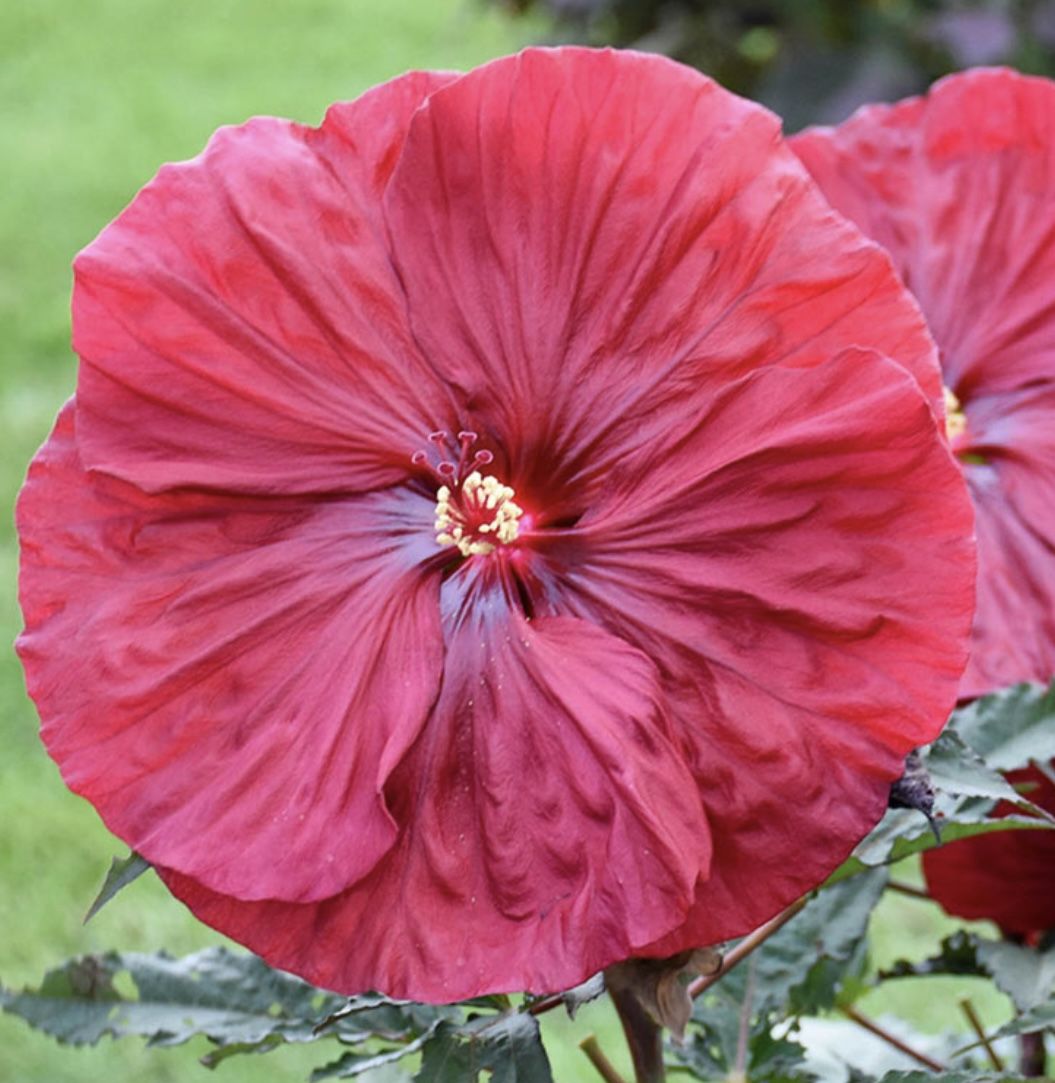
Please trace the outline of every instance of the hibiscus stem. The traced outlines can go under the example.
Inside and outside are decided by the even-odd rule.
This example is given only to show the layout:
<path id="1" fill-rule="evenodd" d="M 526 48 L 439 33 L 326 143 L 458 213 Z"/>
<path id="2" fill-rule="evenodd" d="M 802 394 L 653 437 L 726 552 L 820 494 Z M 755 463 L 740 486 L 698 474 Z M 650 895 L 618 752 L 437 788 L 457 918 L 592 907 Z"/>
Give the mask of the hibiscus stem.
<path id="1" fill-rule="evenodd" d="M 902 1053 L 935 1072 L 948 1072 L 947 1066 L 913 1048 L 899 1038 L 856 1010 L 852 1005 L 846 1005 L 840 1009 L 847 1017 L 860 1026 Z"/>
<path id="2" fill-rule="evenodd" d="M 805 895 L 793 903 L 778 915 L 746 937 L 723 958 L 721 965 L 715 973 L 703 976 L 693 981 L 688 987 L 689 997 L 696 998 L 748 956 L 803 909 L 811 896 Z"/>
<path id="3" fill-rule="evenodd" d="M 933 901 L 932 897 L 924 890 L 916 886 L 899 881 L 890 880 L 886 886 L 888 890 L 908 896 L 908 897 L 917 898 L 929 901 Z"/>
<path id="4" fill-rule="evenodd" d="M 987 1035 L 984 1027 L 970 998 L 965 998 L 960 1001 L 960 1007 L 972 1029 L 984 1048 L 989 1059 L 991 1065 L 996 1071 L 1000 1072 L 1004 1070 L 1005 1066 L 1002 1059 L 993 1047 L 991 1042 Z"/>
<path id="5" fill-rule="evenodd" d="M 527 1012 L 532 1015 L 539 1015 L 552 1010 L 564 1004 L 565 996 L 564 992 L 545 996 L 532 1002 L 527 1008 Z"/>
<path id="6" fill-rule="evenodd" d="M 1019 1035 L 1019 1070 L 1022 1075 L 1032 1078 L 1042 1077 L 1046 1076 L 1046 1049 L 1043 1031 L 1030 1033 Z"/>
<path id="7" fill-rule="evenodd" d="M 602 1078 L 607 1083 L 625 1083 L 623 1078 L 610 1062 L 600 1047 L 595 1035 L 591 1034 L 580 1040 L 579 1046 Z"/>
<path id="8" fill-rule="evenodd" d="M 608 992 L 619 1016 L 630 1051 L 635 1073 L 635 1083 L 663 1083 L 666 1077 L 663 1057 L 662 1028 L 645 1008 L 632 986 L 621 986 L 615 983 L 609 983 Z"/>

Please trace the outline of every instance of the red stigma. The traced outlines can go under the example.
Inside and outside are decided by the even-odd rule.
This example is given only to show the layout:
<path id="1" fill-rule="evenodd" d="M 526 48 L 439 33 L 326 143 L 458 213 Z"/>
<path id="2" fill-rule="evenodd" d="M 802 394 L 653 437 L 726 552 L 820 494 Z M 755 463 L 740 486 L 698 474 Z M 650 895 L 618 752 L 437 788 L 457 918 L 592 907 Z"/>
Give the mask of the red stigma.
<path id="1" fill-rule="evenodd" d="M 446 431 L 438 430 L 429 434 L 427 440 L 434 448 L 427 450 L 421 448 L 412 454 L 411 461 L 416 466 L 425 468 L 439 484 L 454 487 L 460 486 L 469 474 L 493 462 L 493 453 L 485 449 L 471 450 L 479 437 L 476 432 L 465 430 L 459 431 L 453 440 Z"/>

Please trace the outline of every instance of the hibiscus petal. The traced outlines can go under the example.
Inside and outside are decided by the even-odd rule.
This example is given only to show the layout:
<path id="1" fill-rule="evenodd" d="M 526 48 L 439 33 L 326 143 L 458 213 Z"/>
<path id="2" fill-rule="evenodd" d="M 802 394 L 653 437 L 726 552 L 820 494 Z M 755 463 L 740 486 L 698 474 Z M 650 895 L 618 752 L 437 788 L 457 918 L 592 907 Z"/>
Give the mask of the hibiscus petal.
<path id="1" fill-rule="evenodd" d="M 391 995 L 449 1001 L 494 988 L 495 958 L 502 957 L 502 989 L 545 991 L 568 987 L 616 959 L 623 958 L 682 920 L 697 877 L 707 872 L 711 839 L 690 774 L 669 728 L 654 666 L 643 654 L 598 628 L 566 617 L 527 622 L 507 614 L 501 600 L 476 594 L 452 621 L 443 690 L 420 742 L 386 793 L 406 827 L 400 843 L 366 880 L 335 898 L 312 905 L 241 904 L 162 869 L 167 884 L 203 919 L 284 967 L 327 987 L 351 993 L 374 985 Z M 447 612 L 459 607 L 450 597 L 465 588 L 460 576 L 445 588 Z"/>
<path id="2" fill-rule="evenodd" d="M 834 206 L 886 247 L 909 287 L 919 300 L 942 352 L 946 381 L 963 400 L 973 394 L 1019 387 L 1036 378 L 1051 380 L 1055 341 L 1055 302 L 1050 285 L 1055 274 L 1055 203 L 1050 196 L 1055 173 L 1055 82 L 996 69 L 957 74 L 936 84 L 926 97 L 909 99 L 893 106 L 867 106 L 840 127 L 810 129 L 789 141 Z"/>
<path id="3" fill-rule="evenodd" d="M 1043 933 L 1055 926 L 1055 833 L 1040 830 L 1016 831 L 960 840 L 924 854 L 922 860 L 928 891 L 948 913 L 972 920 L 992 920 L 1008 935 L 1026 936 Z M 1028 785 L 1028 799 L 1055 814 L 1055 788 L 1048 775 L 1034 767 L 1008 772 L 1008 781 L 1017 786 Z M 1007 815 L 1015 811 L 1012 805 L 1000 804 L 997 815 Z"/>
<path id="4" fill-rule="evenodd" d="M 513 487 L 536 480 L 556 461 L 565 480 L 600 479 L 612 457 L 627 458 L 658 410 L 666 431 L 693 423 L 700 375 L 721 369 L 730 377 L 770 362 L 809 367 L 850 343 L 878 349 L 906 364 L 937 404 L 940 391 L 937 365 L 920 314 L 891 271 L 888 259 L 830 209 L 781 139 L 778 118 L 688 69 L 655 55 L 538 49 L 487 65 L 433 95 L 411 121 L 403 154 L 386 193 L 386 214 L 416 336 L 430 360 L 457 388 L 474 413 L 474 428 L 493 432 L 498 445 L 517 449 L 506 467 Z"/>
<path id="5" fill-rule="evenodd" d="M 1051 522 L 1050 504 L 1043 510 L 1040 502 L 1052 489 L 1051 471 L 1034 469 L 1033 461 L 1016 458 L 966 466 L 965 472 L 976 510 L 980 570 L 977 605 L 972 634 L 972 655 L 961 685 L 961 698 L 972 698 L 1029 678 L 1046 683 L 1055 671 L 1055 530 Z M 1019 506 L 1015 494 L 1025 497 Z"/>
<path id="6" fill-rule="evenodd" d="M 853 349 L 808 372 L 769 367 L 725 388 L 712 387 L 710 404 L 691 437 L 644 472 L 632 490 L 626 477 L 577 525 L 580 565 L 558 607 L 600 623 L 656 660 L 674 703 L 716 843 L 711 873 L 701 884 L 693 917 L 660 951 L 717 941 L 747 931 L 823 878 L 879 818 L 908 750 L 935 737 L 955 700 L 972 608 L 971 508 L 959 471 L 938 433 L 929 407 L 904 369 L 877 355 Z M 543 559 L 559 562 L 559 547 Z"/>
<path id="7" fill-rule="evenodd" d="M 255 492 L 361 491 L 397 480 L 425 434 L 444 423 L 449 395 L 431 376 L 407 330 L 403 293 L 392 267 L 379 217 L 379 195 L 398 152 L 408 120 L 427 94 L 455 77 L 418 73 L 381 86 L 355 102 L 332 108 L 319 130 L 268 117 L 219 131 L 198 159 L 166 167 L 77 259 L 73 305 L 74 345 L 82 360 L 78 389 L 79 439 L 85 463 L 153 491 L 190 484 Z"/>
<path id="8" fill-rule="evenodd" d="M 17 510 L 24 551 L 20 590 L 27 627 L 17 644 L 43 722 L 42 735 L 69 786 L 92 802 L 110 828 L 148 859 L 180 870 L 221 891 L 243 896 L 306 900 L 330 896 L 365 875 L 396 841 L 398 828 L 381 795 L 386 778 L 416 738 L 437 692 L 442 656 L 436 581 L 419 567 L 434 550 L 429 531 L 431 501 L 399 490 L 328 502 L 211 496 L 195 493 L 148 495 L 117 480 L 85 472 L 76 454 L 74 410 L 70 404 L 33 464 Z"/>
<path id="9" fill-rule="evenodd" d="M 1055 499 L 1055 382 L 1055 207 L 1050 196 L 1055 177 L 1055 83 L 1002 70 L 982 70 L 949 77 L 937 84 L 926 97 L 864 109 L 839 128 L 809 130 L 791 142 L 834 205 L 889 249 L 899 270 L 920 301 L 941 350 L 945 380 L 961 400 L 968 424 L 961 442 L 964 468 L 977 508 L 980 572 L 971 659 L 960 694 L 969 698 L 1024 679 L 1047 681 L 1055 671 L 1055 534 L 1050 513 Z"/>

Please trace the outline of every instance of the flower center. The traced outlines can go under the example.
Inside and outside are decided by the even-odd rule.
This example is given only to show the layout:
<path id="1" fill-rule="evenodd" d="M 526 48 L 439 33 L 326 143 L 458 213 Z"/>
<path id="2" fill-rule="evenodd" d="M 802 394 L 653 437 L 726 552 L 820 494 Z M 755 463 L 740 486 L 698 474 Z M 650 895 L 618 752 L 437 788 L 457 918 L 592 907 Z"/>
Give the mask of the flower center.
<path id="1" fill-rule="evenodd" d="M 435 520 L 436 540 L 439 545 L 456 547 L 463 557 L 489 554 L 500 544 L 507 544 L 517 539 L 522 508 L 514 502 L 514 490 L 491 475 L 483 475 L 479 469 L 493 461 L 493 454 L 483 449 L 469 454 L 477 439 L 477 433 L 460 431 L 455 446 L 446 432 L 434 432 L 428 437 L 436 450 L 437 462 L 431 462 L 428 453 L 420 450 L 411 457 L 415 465 L 427 467 L 441 484 L 437 490 Z M 456 451 L 456 457 L 446 457 L 451 450 Z"/>
<path id="2" fill-rule="evenodd" d="M 454 490 L 445 485 L 438 490 L 435 525 L 437 542 L 443 546 L 456 546 L 463 556 L 482 555 L 492 552 L 497 544 L 508 544 L 517 538 L 519 529 L 518 521 L 523 511 L 513 500 L 514 490 L 491 476 L 483 476 L 477 471 L 472 471 Z"/>
<path id="3" fill-rule="evenodd" d="M 955 394 L 947 386 L 943 388 L 946 417 L 946 430 L 949 441 L 954 444 L 965 435 L 967 428 L 967 420 L 959 400 Z"/>

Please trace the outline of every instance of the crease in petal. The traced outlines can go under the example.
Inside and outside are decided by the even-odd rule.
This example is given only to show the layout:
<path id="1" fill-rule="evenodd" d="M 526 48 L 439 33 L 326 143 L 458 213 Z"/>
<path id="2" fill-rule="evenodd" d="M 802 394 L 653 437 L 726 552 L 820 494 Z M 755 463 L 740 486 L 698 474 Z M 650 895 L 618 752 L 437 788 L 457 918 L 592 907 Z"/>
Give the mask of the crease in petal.
<path id="1" fill-rule="evenodd" d="M 911 748 L 934 738 L 952 708 L 966 660 L 964 641 L 972 616 L 973 553 L 971 507 L 958 469 L 914 380 L 898 365 L 867 351 L 849 350 L 812 371 L 767 368 L 715 393 L 695 432 L 634 479 L 627 477 L 579 523 L 585 562 L 562 600 L 567 611 L 605 627 L 655 660 L 662 674 L 716 841 L 711 876 L 700 884 L 696 907 L 681 931 L 660 941 L 664 952 L 739 935 L 766 919 L 830 872 L 883 813 L 887 790 Z M 772 876 L 755 877 L 760 853 L 789 855 Z"/>
<path id="2" fill-rule="evenodd" d="M 438 691 L 442 652 L 436 579 L 422 571 L 431 507 L 421 498 L 398 490 L 320 504 L 292 497 L 282 501 L 192 493 L 152 495 L 84 469 L 77 455 L 72 404 L 33 464 L 17 510 L 24 548 L 20 590 L 27 625 L 17 644 L 42 721 L 42 736 L 70 788 L 91 800 L 109 827 L 143 856 L 193 876 L 214 889 L 242 898 L 325 898 L 366 875 L 395 843 L 400 830 L 384 800 L 385 772 L 414 742 Z"/>
<path id="3" fill-rule="evenodd" d="M 654 667 L 643 654 L 600 629 L 568 617 L 527 621 L 506 611 L 500 600 L 483 607 L 477 598 L 465 620 L 448 624 L 447 660 L 442 690 L 419 742 L 389 786 L 391 804 L 408 825 L 399 848 L 367 879 L 334 899 L 300 907 L 268 902 L 237 907 L 182 877 L 166 875 L 166 881 L 203 919 L 265 954 L 281 938 L 277 958 L 324 986 L 349 992 L 375 986 L 393 995 L 446 1001 L 461 998 L 487 984 L 497 952 L 505 959 L 502 988 L 543 992 L 568 986 L 678 925 L 698 877 L 707 873 L 712 839 L 680 747 L 669 726 Z M 340 943 L 355 942 L 355 952 L 335 950 Z M 448 583 L 448 593 L 475 588 Z M 426 914 L 415 900 L 429 898 Z"/>
<path id="4" fill-rule="evenodd" d="M 963 664 L 973 570 L 964 480 L 939 432 L 941 384 L 933 342 L 886 255 L 825 203 L 800 162 L 781 145 L 777 118 L 677 64 L 644 54 L 533 49 L 460 78 L 413 76 L 330 111 L 319 130 L 267 119 L 221 133 L 196 162 L 167 169 L 80 259 L 75 304 L 82 375 L 79 398 L 37 460 L 19 508 L 27 631 L 19 642 L 50 749 L 67 777 L 201 918 L 283 967 L 333 989 L 444 1001 L 495 991 L 563 989 L 617 960 L 722 940 L 757 925 L 821 879 L 877 818 L 903 754 L 945 720 Z M 472 548 L 444 535 L 457 522 L 481 539 L 496 526 L 472 500 L 466 472 L 480 463 L 516 498 L 512 535 Z"/>
<path id="5" fill-rule="evenodd" d="M 644 54 L 536 49 L 484 66 L 432 95 L 409 124 L 406 146 L 386 191 L 385 212 L 417 342 L 472 409 L 480 427 L 518 451 L 509 469 L 528 483 L 541 480 L 539 462 L 558 463 L 565 484 L 599 485 L 611 461 L 632 455 L 655 431 L 682 431 L 699 411 L 699 377 L 721 370 L 731 377 L 774 362 L 810 368 L 850 342 L 877 349 L 905 364 L 938 408 L 940 383 L 934 350 L 918 310 L 898 282 L 887 257 L 829 208 L 796 159 L 781 143 L 778 120 L 766 110 L 729 94 L 702 76 L 665 59 Z"/>
<path id="6" fill-rule="evenodd" d="M 453 75 L 414 73 L 331 110 L 319 129 L 265 116 L 219 131 L 197 159 L 164 167 L 127 208 L 76 260 L 73 305 L 74 345 L 82 361 L 78 386 L 80 445 L 86 464 L 153 491 L 188 486 L 262 493 L 365 491 L 398 482 L 407 457 L 425 434 L 453 415 L 449 393 L 421 357 L 408 329 L 405 297 L 390 258 L 377 190 L 390 170 L 410 117 L 429 93 L 452 80 Z"/>

